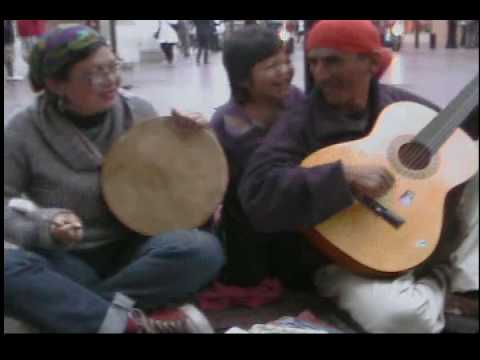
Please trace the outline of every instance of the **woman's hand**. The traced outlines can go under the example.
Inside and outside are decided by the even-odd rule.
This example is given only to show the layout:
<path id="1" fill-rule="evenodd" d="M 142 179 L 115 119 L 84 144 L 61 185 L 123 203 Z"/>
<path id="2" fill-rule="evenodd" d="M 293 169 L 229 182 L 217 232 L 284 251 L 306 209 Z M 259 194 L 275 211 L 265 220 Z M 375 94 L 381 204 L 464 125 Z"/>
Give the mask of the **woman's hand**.
<path id="1" fill-rule="evenodd" d="M 83 228 L 82 222 L 78 216 L 71 212 L 62 212 L 54 217 L 51 223 L 50 231 L 53 239 L 62 245 L 68 247 L 80 242 L 83 238 L 84 233 Z"/>
<path id="2" fill-rule="evenodd" d="M 218 206 L 213 215 L 213 220 L 215 224 L 218 224 L 220 221 L 222 214 L 223 208 L 223 204 L 222 204 Z"/>
<path id="3" fill-rule="evenodd" d="M 208 121 L 204 118 L 202 114 L 198 113 L 181 113 L 175 109 L 172 109 L 171 117 L 176 128 L 182 131 L 182 132 L 189 133 L 201 130 L 202 129 L 208 128 Z"/>

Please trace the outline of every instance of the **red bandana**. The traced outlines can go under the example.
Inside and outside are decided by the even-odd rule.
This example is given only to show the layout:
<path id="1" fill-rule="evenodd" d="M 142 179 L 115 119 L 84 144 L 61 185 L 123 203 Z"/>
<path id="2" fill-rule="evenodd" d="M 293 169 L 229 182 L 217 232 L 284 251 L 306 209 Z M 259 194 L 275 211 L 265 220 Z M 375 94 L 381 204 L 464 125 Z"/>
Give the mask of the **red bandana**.
<path id="1" fill-rule="evenodd" d="M 390 65 L 392 61 L 392 52 L 382 46 L 380 34 L 375 25 L 369 20 L 323 20 L 316 23 L 309 33 L 307 40 L 307 51 L 316 48 L 324 48 L 335 49 L 341 51 L 357 53 L 368 53 L 377 50 L 380 54 L 380 67 L 379 71 L 376 75 L 377 79 L 383 75 Z"/>

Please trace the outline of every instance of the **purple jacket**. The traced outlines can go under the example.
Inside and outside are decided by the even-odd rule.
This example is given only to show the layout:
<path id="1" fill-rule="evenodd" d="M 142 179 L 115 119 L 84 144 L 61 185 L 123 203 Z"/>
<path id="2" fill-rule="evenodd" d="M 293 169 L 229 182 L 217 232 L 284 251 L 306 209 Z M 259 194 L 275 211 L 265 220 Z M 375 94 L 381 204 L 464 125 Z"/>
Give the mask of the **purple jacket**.
<path id="1" fill-rule="evenodd" d="M 211 123 L 226 154 L 229 166 L 230 179 L 227 191 L 224 199 L 223 208 L 220 224 L 217 230 L 217 234 L 223 243 L 228 260 L 222 274 L 222 282 L 243 286 L 253 286 L 268 276 L 277 276 L 269 262 L 272 257 L 270 244 L 279 240 L 279 236 L 259 232 L 253 227 L 238 198 L 238 188 L 240 180 L 252 154 L 263 142 L 268 133 L 269 129 L 255 125 L 239 105 L 232 100 L 219 108 L 213 116 Z M 285 105 L 285 109 L 294 107 L 303 102 L 305 97 L 299 89 L 293 87 Z"/>
<path id="2" fill-rule="evenodd" d="M 373 82 L 371 88 L 368 120 L 363 129 L 352 129 L 350 124 L 343 119 L 326 104 L 319 92 L 313 92 L 310 97 L 287 113 L 278 121 L 254 156 L 250 159 L 248 167 L 245 171 L 238 192 L 241 203 L 251 222 L 258 231 L 269 232 L 292 231 L 311 228 L 353 204 L 353 199 L 350 188 L 345 179 L 341 162 L 306 169 L 298 166 L 306 157 L 316 151 L 327 146 L 360 138 L 366 136 L 373 127 L 375 120 L 386 106 L 399 101 L 413 101 L 439 111 L 438 107 L 428 101 L 403 90 Z"/>
<path id="3" fill-rule="evenodd" d="M 252 154 L 263 141 L 270 129 L 255 125 L 239 105 L 232 98 L 229 102 L 217 109 L 211 120 L 211 124 L 226 154 L 229 166 L 230 178 L 229 184 L 224 204 L 224 210 L 233 213 L 237 220 L 245 224 L 249 222 L 245 216 L 238 200 L 237 192 L 240 179 Z M 292 87 L 290 94 L 285 103 L 285 110 L 297 106 L 305 100 L 304 94 L 297 87 Z"/>

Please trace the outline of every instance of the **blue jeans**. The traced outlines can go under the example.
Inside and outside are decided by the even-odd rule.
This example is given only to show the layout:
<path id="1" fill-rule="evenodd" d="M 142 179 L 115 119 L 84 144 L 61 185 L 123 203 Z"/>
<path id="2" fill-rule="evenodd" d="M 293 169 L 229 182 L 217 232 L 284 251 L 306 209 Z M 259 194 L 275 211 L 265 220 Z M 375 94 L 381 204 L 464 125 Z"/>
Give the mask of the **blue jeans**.
<path id="1" fill-rule="evenodd" d="M 46 332 L 79 333 L 94 333 L 99 332 L 120 333 L 125 330 L 128 312 L 134 307 L 145 309 L 157 309 L 190 297 L 214 280 L 224 263 L 224 257 L 218 240 L 210 234 L 196 230 L 190 231 L 177 231 L 150 238 L 128 242 L 115 246 L 111 246 L 85 254 L 71 254 L 66 252 L 49 250 L 10 250 L 4 254 L 4 315 L 26 322 Z"/>

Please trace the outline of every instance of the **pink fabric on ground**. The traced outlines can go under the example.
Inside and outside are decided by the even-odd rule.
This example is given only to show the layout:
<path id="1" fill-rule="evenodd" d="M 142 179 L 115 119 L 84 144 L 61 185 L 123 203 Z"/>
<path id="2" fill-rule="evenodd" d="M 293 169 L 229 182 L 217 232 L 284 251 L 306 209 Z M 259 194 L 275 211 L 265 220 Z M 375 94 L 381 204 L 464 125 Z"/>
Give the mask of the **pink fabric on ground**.
<path id="1" fill-rule="evenodd" d="M 235 306 L 245 306 L 250 308 L 254 308 L 271 303 L 279 299 L 282 295 L 284 290 L 282 285 L 279 280 L 268 278 L 261 282 L 258 286 L 249 288 L 234 286 L 228 286 L 216 281 L 211 288 L 201 293 L 198 297 L 198 305 L 203 310 L 223 310 Z"/>

